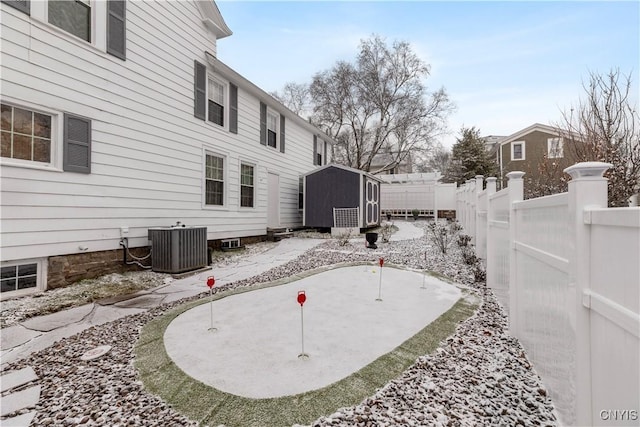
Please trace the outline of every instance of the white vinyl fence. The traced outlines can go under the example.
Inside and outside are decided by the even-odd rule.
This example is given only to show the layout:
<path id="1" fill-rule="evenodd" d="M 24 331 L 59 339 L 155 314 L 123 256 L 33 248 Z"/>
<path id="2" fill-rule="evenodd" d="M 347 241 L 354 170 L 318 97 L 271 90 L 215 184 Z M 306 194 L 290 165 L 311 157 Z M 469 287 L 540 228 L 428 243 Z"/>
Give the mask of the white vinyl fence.
<path id="1" fill-rule="evenodd" d="M 523 201 L 523 172 L 510 172 L 508 188 L 495 192 L 495 179 L 487 178 L 487 190 L 482 190 L 482 176 L 467 182 L 458 192 L 459 217 L 466 230 L 474 239 L 478 254 L 486 255 L 487 283 L 508 314 L 510 332 L 519 339 L 549 391 L 563 425 L 638 425 L 640 410 L 640 207 L 607 208 L 607 181 L 601 175 L 611 166 L 603 163 L 590 162 L 577 164 L 565 170 L 572 178 L 567 193 Z"/>

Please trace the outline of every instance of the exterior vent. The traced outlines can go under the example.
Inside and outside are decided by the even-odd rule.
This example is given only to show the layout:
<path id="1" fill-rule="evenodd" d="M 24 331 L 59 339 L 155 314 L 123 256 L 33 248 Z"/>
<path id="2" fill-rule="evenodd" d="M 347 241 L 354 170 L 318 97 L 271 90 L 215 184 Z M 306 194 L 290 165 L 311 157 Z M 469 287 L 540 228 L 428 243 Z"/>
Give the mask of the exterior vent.
<path id="1" fill-rule="evenodd" d="M 194 270 L 207 266 L 207 227 L 164 227 L 162 228 L 150 228 L 148 231 L 148 237 L 151 243 L 152 252 L 151 259 L 153 271 L 157 272 L 175 274 Z"/>

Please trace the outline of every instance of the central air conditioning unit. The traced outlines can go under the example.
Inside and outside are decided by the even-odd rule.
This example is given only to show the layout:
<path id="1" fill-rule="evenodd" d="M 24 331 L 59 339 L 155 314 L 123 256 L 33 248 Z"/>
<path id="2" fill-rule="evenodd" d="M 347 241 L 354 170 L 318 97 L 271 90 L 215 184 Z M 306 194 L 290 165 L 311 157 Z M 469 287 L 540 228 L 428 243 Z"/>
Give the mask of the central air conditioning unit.
<path id="1" fill-rule="evenodd" d="M 175 274 L 191 271 L 208 266 L 207 237 L 207 227 L 194 227 L 176 226 L 174 227 L 161 227 L 148 229 L 148 238 L 151 243 L 151 258 L 152 270 L 156 272 Z"/>

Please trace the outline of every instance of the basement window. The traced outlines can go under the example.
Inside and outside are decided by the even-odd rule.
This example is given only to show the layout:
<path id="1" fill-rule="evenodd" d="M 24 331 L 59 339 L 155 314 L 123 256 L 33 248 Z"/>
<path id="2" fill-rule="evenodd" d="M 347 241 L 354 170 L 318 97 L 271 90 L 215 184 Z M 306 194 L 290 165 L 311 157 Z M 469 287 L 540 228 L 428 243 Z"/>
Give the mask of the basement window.
<path id="1" fill-rule="evenodd" d="M 240 248 L 240 241 L 239 237 L 234 239 L 230 239 L 222 240 L 221 245 L 222 249 L 236 249 Z"/>
<path id="2" fill-rule="evenodd" d="M 3 263 L 0 269 L 0 294 L 2 297 L 11 296 L 15 296 L 44 289 L 44 279 L 47 275 L 44 271 L 45 262 L 41 260 L 21 260 L 23 261 Z"/>

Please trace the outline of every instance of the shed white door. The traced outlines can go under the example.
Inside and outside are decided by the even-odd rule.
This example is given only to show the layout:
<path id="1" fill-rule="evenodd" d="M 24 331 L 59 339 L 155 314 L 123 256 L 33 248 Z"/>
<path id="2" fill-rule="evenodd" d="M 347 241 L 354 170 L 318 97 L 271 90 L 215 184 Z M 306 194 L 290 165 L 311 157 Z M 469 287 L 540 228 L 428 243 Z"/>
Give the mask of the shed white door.
<path id="1" fill-rule="evenodd" d="M 280 202 L 279 179 L 279 175 L 271 173 L 268 173 L 268 189 L 267 212 L 267 227 L 274 228 L 280 227 Z"/>

